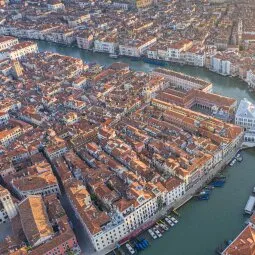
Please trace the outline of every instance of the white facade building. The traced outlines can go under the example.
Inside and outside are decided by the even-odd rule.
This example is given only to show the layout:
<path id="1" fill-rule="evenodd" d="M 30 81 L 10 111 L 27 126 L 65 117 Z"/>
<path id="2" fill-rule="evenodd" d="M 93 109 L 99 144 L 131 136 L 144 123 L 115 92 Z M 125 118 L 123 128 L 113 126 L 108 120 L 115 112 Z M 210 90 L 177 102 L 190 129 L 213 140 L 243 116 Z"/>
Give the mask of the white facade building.
<path id="1" fill-rule="evenodd" d="M 7 49 L 12 47 L 13 45 L 18 44 L 18 39 L 13 37 L 7 36 L 1 36 L 0 39 L 0 51 Z"/>
<path id="2" fill-rule="evenodd" d="M 188 91 L 192 89 L 196 89 L 201 90 L 205 92 L 212 92 L 212 84 L 201 79 L 186 75 L 182 73 L 176 72 L 168 69 L 158 68 L 154 70 L 153 73 L 154 74 L 165 77 L 167 81 L 184 90 Z"/>
<path id="3" fill-rule="evenodd" d="M 34 53 L 38 52 L 38 48 L 36 43 L 32 42 L 24 42 L 17 44 L 12 47 L 3 54 L 2 53 L 1 58 L 5 58 L 8 57 L 13 60 L 15 59 L 19 59 L 25 56 L 30 53 Z"/>
<path id="4" fill-rule="evenodd" d="M 99 251 L 113 244 L 115 244 L 129 234 L 140 227 L 140 225 L 150 220 L 151 217 L 156 214 L 158 209 L 157 196 L 152 199 L 145 199 L 144 197 L 140 197 L 137 201 L 139 201 L 136 207 L 132 205 L 124 210 L 120 211 L 116 208 L 115 214 L 111 217 L 111 221 L 99 232 L 93 235 L 87 227 L 85 221 L 83 224 L 88 233 L 91 240 L 96 250 Z"/>
<path id="5" fill-rule="evenodd" d="M 4 145 L 2 146 L 7 146 L 12 142 L 16 140 L 19 136 L 23 134 L 23 130 L 19 127 L 17 127 L 19 126 L 15 127 L 9 130 L 4 130 L 0 132 L 0 144 Z"/>
<path id="6" fill-rule="evenodd" d="M 197 66 L 203 67 L 205 64 L 205 53 L 203 52 L 199 53 L 193 52 L 190 52 L 188 51 L 184 53 L 184 57 L 185 63 L 192 65 Z"/>
<path id="7" fill-rule="evenodd" d="M 249 147 L 254 147 L 255 145 L 255 129 L 251 130 L 253 129 L 250 130 L 245 132 L 244 137 L 244 145 L 248 146 Z"/>
<path id="8" fill-rule="evenodd" d="M 253 129 L 254 131 L 255 127 L 255 105 L 246 99 L 242 99 L 240 103 L 235 116 L 235 124 L 243 127 L 247 130 Z"/>
<path id="9" fill-rule="evenodd" d="M 117 52 L 118 47 L 118 43 L 114 41 L 97 40 L 95 40 L 94 43 L 94 51 L 97 52 L 105 52 L 111 54 L 116 54 Z"/>
<path id="10" fill-rule="evenodd" d="M 59 2 L 55 1 L 57 2 L 53 2 L 53 0 L 51 4 L 51 2 L 47 4 L 47 6 L 48 10 L 52 11 L 63 10 L 65 9 L 65 5 L 63 3 Z"/>
<path id="11" fill-rule="evenodd" d="M 222 58 L 222 56 L 218 54 L 216 55 L 211 57 L 211 64 L 210 62 L 211 67 L 211 71 L 216 72 L 222 75 L 231 75 L 231 62 L 226 59 Z"/>
<path id="12" fill-rule="evenodd" d="M 250 69 L 247 73 L 247 77 L 246 80 L 248 84 L 251 88 L 255 88 L 255 69 L 251 70 Z"/>
<path id="13" fill-rule="evenodd" d="M 10 118 L 9 113 L 7 112 L 0 112 L 0 126 L 7 123 Z"/>
<path id="14" fill-rule="evenodd" d="M 179 199 L 185 194 L 186 188 L 185 182 L 182 181 L 178 179 L 173 177 L 174 178 L 170 178 L 165 185 L 167 190 L 166 197 L 166 205 L 168 206 L 170 205 Z"/>
<path id="15" fill-rule="evenodd" d="M 133 57 L 139 57 L 151 46 L 156 43 L 157 39 L 158 38 L 154 37 L 146 40 L 138 40 L 140 39 L 132 40 L 128 41 L 130 42 L 123 43 L 119 45 L 119 54 L 122 55 Z"/>
<path id="16" fill-rule="evenodd" d="M 90 49 L 92 47 L 93 41 L 94 38 L 92 34 L 89 34 L 84 32 L 83 34 L 77 36 L 76 38 L 77 46 L 82 49 Z"/>

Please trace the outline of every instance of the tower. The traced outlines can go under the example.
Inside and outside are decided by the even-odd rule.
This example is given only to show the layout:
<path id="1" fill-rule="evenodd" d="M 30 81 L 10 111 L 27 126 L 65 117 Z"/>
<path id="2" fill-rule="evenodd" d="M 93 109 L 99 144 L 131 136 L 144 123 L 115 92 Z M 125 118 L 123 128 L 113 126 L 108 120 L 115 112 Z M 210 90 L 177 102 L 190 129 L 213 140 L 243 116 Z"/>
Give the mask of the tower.
<path id="1" fill-rule="evenodd" d="M 238 40 L 239 46 L 241 44 L 243 31 L 243 24 L 242 19 L 239 19 L 238 24 Z"/>
<path id="2" fill-rule="evenodd" d="M 21 77 L 23 74 L 23 69 L 19 61 L 18 60 L 14 60 L 12 64 L 13 64 L 13 68 L 14 76 L 17 78 Z"/>
<path id="3" fill-rule="evenodd" d="M 11 219 L 17 215 L 17 210 L 14 203 L 13 202 L 12 198 L 9 191 L 3 187 L 1 185 L 0 188 L 0 200 L 7 214 L 9 219 Z"/>

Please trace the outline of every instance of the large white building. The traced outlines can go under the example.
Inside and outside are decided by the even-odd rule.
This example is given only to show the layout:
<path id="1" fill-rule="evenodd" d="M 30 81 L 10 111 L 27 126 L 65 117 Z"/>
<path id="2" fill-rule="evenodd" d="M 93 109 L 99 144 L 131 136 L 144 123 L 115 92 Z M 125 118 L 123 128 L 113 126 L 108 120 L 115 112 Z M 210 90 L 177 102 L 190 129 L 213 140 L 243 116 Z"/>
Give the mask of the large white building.
<path id="1" fill-rule="evenodd" d="M 242 99 L 240 103 L 235 116 L 235 124 L 239 125 L 245 128 L 246 130 L 255 129 L 255 105 L 246 99 Z"/>
<path id="2" fill-rule="evenodd" d="M 30 53 L 34 53 L 38 52 L 38 50 L 37 43 L 29 41 L 25 42 L 22 42 L 14 45 L 8 49 L 0 53 L 0 59 L 9 58 L 13 60 L 22 58 L 26 56 L 26 55 Z"/>
<path id="3" fill-rule="evenodd" d="M 248 84 L 251 88 L 255 88 L 255 69 L 252 70 L 252 69 L 248 71 L 247 74 L 246 80 Z"/>
<path id="4" fill-rule="evenodd" d="M 96 52 L 103 52 L 111 54 L 117 54 L 118 47 L 119 47 L 116 31 L 114 31 L 108 35 L 102 34 L 104 35 L 99 35 L 94 42 L 94 46 L 93 50 Z"/>
<path id="5" fill-rule="evenodd" d="M 50 0 L 49 2 L 48 0 L 47 6 L 48 10 L 53 11 L 61 10 L 65 9 L 65 6 L 61 1 L 57 0 Z"/>
<path id="6" fill-rule="evenodd" d="M 0 49 L 1 51 L 9 48 L 16 44 L 18 44 L 18 39 L 14 37 L 8 36 L 0 36 Z"/>
<path id="7" fill-rule="evenodd" d="M 92 47 L 94 37 L 93 34 L 86 31 L 81 32 L 79 35 L 78 34 L 76 38 L 77 44 L 78 47 L 84 49 L 90 49 L 88 48 Z"/>
<path id="8" fill-rule="evenodd" d="M 0 112 L 0 125 L 6 124 L 10 118 L 9 113 L 7 112 Z"/>
<path id="9" fill-rule="evenodd" d="M 0 144 L 4 146 L 7 146 L 14 141 L 21 135 L 23 134 L 23 130 L 18 126 L 15 127 L 11 129 L 7 129 L 0 132 Z"/>
<path id="10" fill-rule="evenodd" d="M 218 54 L 216 55 L 211 57 L 211 61 L 210 65 L 211 65 L 210 69 L 214 72 L 216 72 L 222 75 L 231 75 L 231 62 L 223 57 L 222 55 Z"/>
<path id="11" fill-rule="evenodd" d="M 151 46 L 155 43 L 156 43 L 157 39 L 156 37 L 150 37 L 152 38 L 142 39 L 138 39 L 130 40 L 119 44 L 119 54 L 122 55 L 133 57 L 139 57 Z"/>
<path id="12" fill-rule="evenodd" d="M 160 75 L 158 76 L 163 76 L 167 81 L 181 89 L 184 90 L 188 91 L 192 89 L 196 89 L 201 90 L 207 92 L 212 92 L 212 84 L 201 79 L 186 75 L 182 73 L 177 72 L 167 69 L 162 68 L 158 68 L 153 71 L 153 74 Z"/>

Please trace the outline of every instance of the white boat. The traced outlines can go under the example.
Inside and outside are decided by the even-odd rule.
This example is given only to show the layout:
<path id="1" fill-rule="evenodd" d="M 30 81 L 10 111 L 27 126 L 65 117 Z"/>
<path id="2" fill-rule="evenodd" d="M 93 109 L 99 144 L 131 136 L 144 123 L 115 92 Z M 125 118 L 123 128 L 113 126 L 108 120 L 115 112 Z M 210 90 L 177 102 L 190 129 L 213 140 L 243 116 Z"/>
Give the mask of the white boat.
<path id="1" fill-rule="evenodd" d="M 236 163 L 236 158 L 234 158 L 230 163 L 229 165 L 232 166 Z"/>
<path id="2" fill-rule="evenodd" d="M 168 224 L 168 225 L 172 226 L 173 224 L 171 220 L 167 217 L 164 219 Z"/>
<path id="3" fill-rule="evenodd" d="M 238 162 L 241 162 L 243 159 L 240 153 L 238 153 L 235 158 Z"/>
<path id="4" fill-rule="evenodd" d="M 128 244 L 127 242 L 126 247 L 131 254 L 135 254 L 135 251 L 129 243 Z"/>
<path id="5" fill-rule="evenodd" d="M 162 223 L 157 224 L 164 230 L 167 231 L 169 229 L 166 224 Z"/>
<path id="6" fill-rule="evenodd" d="M 173 223 L 177 224 L 178 222 L 178 220 L 176 218 L 172 217 L 170 218 Z"/>
<path id="7" fill-rule="evenodd" d="M 153 230 L 159 238 L 163 236 L 162 235 L 159 230 L 155 227 L 154 226 Z"/>
<path id="8" fill-rule="evenodd" d="M 109 56 L 110 58 L 114 58 L 117 59 L 118 57 L 118 55 L 116 54 L 110 54 Z"/>
<path id="9" fill-rule="evenodd" d="M 148 232 L 150 235 L 154 240 L 157 239 L 157 235 L 154 233 L 152 229 L 149 229 Z"/>
<path id="10" fill-rule="evenodd" d="M 255 204 L 255 196 L 250 196 L 247 202 L 244 210 L 245 212 L 246 213 L 250 215 L 254 212 L 253 211 Z"/>
<path id="11" fill-rule="evenodd" d="M 170 216 L 167 217 L 170 222 L 171 223 L 169 223 L 172 228 L 174 225 L 175 225 L 173 221 L 172 221 Z"/>

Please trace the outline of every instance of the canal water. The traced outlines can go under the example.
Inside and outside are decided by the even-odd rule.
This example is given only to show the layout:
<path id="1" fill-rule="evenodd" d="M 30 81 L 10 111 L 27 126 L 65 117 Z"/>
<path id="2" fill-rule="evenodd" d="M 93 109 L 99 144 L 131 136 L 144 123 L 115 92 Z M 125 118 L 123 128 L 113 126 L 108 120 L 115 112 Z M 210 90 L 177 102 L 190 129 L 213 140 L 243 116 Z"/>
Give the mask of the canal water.
<path id="1" fill-rule="evenodd" d="M 253 94 L 247 90 L 247 84 L 241 80 L 237 78 L 224 77 L 203 68 L 198 67 L 186 66 L 181 66 L 177 64 L 170 64 L 168 68 L 177 71 L 203 79 L 207 81 L 212 82 L 213 86 L 213 90 L 215 93 L 235 98 L 239 100 L 245 98 L 250 100 L 255 101 L 255 93 Z M 76 47 L 71 47 L 63 46 L 53 43 L 49 43 L 42 41 L 38 41 L 38 46 L 40 51 L 49 51 L 56 52 L 61 54 L 70 56 L 80 58 L 86 62 L 91 63 L 97 63 L 101 65 L 107 66 L 117 61 L 128 63 L 133 70 L 148 72 L 159 66 L 151 64 L 145 63 L 142 61 L 133 61 L 129 58 L 123 57 L 116 59 L 109 58 L 108 54 L 98 53 L 93 53 L 92 51 L 88 51 L 82 50 Z"/>
<path id="2" fill-rule="evenodd" d="M 8 222 L 0 224 L 0 242 L 2 242 L 7 235 L 10 235 L 12 230 L 11 231 L 11 226 L 10 222 Z"/>
<path id="3" fill-rule="evenodd" d="M 232 167 L 227 167 L 224 171 L 227 177 L 227 182 L 223 188 L 217 188 L 213 190 L 209 201 L 200 201 L 192 200 L 177 211 L 180 213 L 179 223 L 165 234 L 162 238 L 152 242 L 150 247 L 141 253 L 144 255 L 153 255 L 157 254 L 164 255 L 211 255 L 215 254 L 215 249 L 226 240 L 232 239 L 240 232 L 244 225 L 246 219 L 243 215 L 243 210 L 255 183 L 255 150 L 251 149 L 242 152 L 243 158 L 243 163 L 237 163 Z M 200 68 L 186 66 L 170 65 L 171 69 L 204 79 L 213 83 L 213 89 L 215 93 L 236 98 L 238 101 L 245 97 L 255 103 L 255 95 L 248 92 L 246 83 L 236 78 L 223 77 L 204 69 Z M 108 65 L 117 61 L 103 54 L 89 52 L 73 47 L 67 47 L 45 42 L 38 42 L 39 49 L 42 51 L 51 51 L 66 55 L 80 58 L 87 62 L 96 62 L 102 65 Z M 127 58 L 121 58 L 117 60 L 128 63 L 133 70 L 150 71 L 157 66 L 140 61 L 132 61 Z M 86 251 L 86 240 L 78 235 L 78 240 L 83 243 L 81 245 Z"/>

